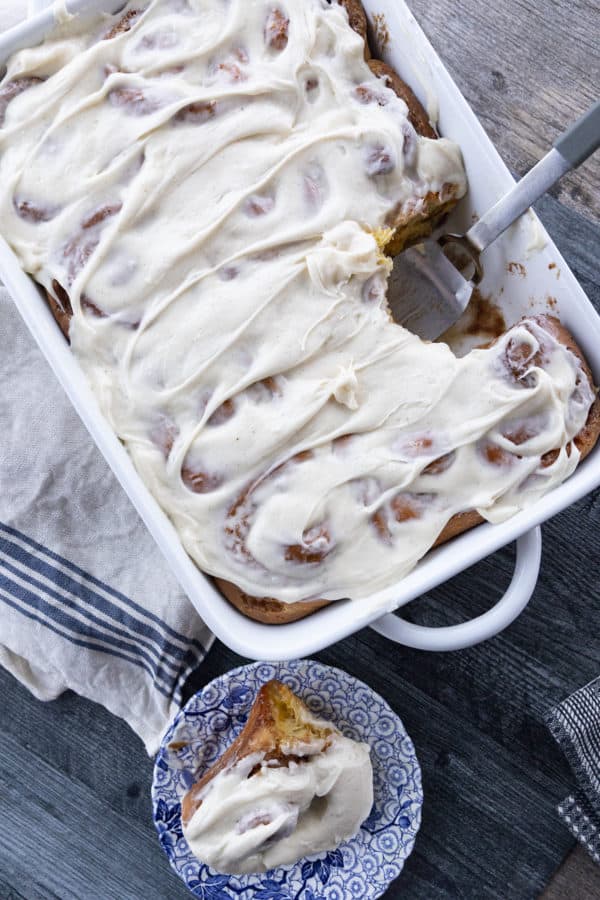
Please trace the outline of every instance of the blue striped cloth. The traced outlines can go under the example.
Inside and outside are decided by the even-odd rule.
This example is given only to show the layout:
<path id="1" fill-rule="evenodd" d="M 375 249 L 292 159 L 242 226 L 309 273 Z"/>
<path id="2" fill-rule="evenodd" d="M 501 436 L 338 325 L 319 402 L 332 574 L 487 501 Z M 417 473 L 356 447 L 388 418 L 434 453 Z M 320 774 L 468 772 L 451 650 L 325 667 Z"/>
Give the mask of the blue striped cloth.
<path id="1" fill-rule="evenodd" d="M 6 292 L 0 287 L 0 334 L 4 350 L 0 358 L 0 419 L 3 437 L 0 447 L 0 662 L 42 699 L 51 699 L 68 688 L 100 703 L 129 722 L 152 753 L 180 703 L 184 681 L 204 658 L 213 638 L 181 590 L 131 504 L 90 439 L 25 328 Z"/>
<path id="2" fill-rule="evenodd" d="M 588 851 L 595 862 L 600 863 L 600 678 L 597 678 L 573 694 L 549 712 L 546 718 L 547 724 L 570 764 L 576 779 L 576 788 L 558 807 L 559 814 L 573 835 Z"/>

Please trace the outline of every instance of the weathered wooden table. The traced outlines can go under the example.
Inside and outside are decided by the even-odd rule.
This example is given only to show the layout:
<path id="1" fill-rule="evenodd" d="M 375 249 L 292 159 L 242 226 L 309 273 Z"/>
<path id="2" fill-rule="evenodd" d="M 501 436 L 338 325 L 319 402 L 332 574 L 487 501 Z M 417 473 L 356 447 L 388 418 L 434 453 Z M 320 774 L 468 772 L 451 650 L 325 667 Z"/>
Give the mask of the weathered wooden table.
<path id="1" fill-rule="evenodd" d="M 598 578 L 600 495 L 597 491 L 546 525 L 542 574 L 533 601 L 519 620 L 504 634 L 482 646 L 452 655 L 432 655 L 396 648 L 373 633 L 363 632 L 318 655 L 323 661 L 349 669 L 382 693 L 404 720 L 421 757 L 426 797 L 421 834 L 403 875 L 387 895 L 412 900 L 443 898 L 532 898 L 540 895 L 574 842 L 556 819 L 555 806 L 572 786 L 570 772 L 542 723 L 543 711 L 600 672 L 600 614 Z M 69 694 L 48 706 L 37 702 L 4 672 L 0 675 L 0 898 L 35 900 L 174 900 L 188 896 L 162 857 L 151 823 L 149 795 L 151 764 L 129 728 L 100 708 Z M 477 0 L 411 0 L 414 12 L 514 172 L 521 176 L 549 146 L 558 131 L 593 100 L 600 84 L 599 9 L 593 0 L 556 0 L 534 4 L 519 0 L 503 0 L 494 6 Z M 600 159 L 600 154 L 538 205 L 540 215 L 584 287 L 600 309 L 600 278 L 596 267 L 600 240 Z M 447 624 L 478 613 L 490 599 L 490 585 L 499 593 L 510 577 L 512 550 L 505 550 L 465 573 L 412 608 L 410 614 L 426 624 Z M 556 876 L 545 895 L 551 900 L 600 898 L 600 871 L 577 852 Z M 241 661 L 218 644 L 189 684 L 189 691 Z"/>

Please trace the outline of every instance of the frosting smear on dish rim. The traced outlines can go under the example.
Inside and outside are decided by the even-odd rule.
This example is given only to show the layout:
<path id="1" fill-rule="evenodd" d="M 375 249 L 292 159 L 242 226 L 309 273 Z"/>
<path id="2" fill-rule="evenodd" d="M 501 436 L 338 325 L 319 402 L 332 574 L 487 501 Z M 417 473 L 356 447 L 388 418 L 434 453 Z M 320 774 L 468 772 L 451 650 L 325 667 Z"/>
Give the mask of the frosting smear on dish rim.
<path id="1" fill-rule="evenodd" d="M 292 601 L 365 596 L 398 580 L 426 553 L 453 514 L 476 508 L 489 521 L 500 521 L 536 499 L 571 474 L 580 456 L 572 440 L 585 423 L 594 396 L 576 357 L 533 321 L 514 328 L 493 346 L 457 359 L 445 344 L 427 344 L 390 320 L 385 299 L 390 262 L 380 252 L 394 221 L 419 209 L 429 193 L 459 197 L 466 188 L 459 149 L 449 141 L 420 138 L 409 122 L 406 105 L 367 68 L 362 40 L 350 29 L 344 8 L 319 0 L 151 0 L 85 27 L 69 19 L 43 45 L 14 54 L 0 90 L 0 227 L 28 273 L 72 308 L 70 343 L 106 415 L 147 485 L 174 523 L 190 555 L 205 572 L 227 579 L 249 594 Z"/>

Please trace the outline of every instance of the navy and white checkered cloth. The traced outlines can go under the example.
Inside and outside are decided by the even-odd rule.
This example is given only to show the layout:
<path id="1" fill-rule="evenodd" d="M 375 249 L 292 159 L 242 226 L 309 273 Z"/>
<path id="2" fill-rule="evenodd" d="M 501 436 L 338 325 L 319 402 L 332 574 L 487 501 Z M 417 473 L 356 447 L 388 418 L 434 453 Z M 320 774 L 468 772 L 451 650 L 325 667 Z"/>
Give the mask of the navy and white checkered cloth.
<path id="1" fill-rule="evenodd" d="M 573 694 L 547 714 L 546 721 L 553 735 L 566 756 L 577 780 L 577 788 L 558 807 L 559 814 L 575 837 L 588 851 L 595 862 L 600 863 L 600 678 L 597 678 Z"/>
<path id="2" fill-rule="evenodd" d="M 98 702 L 127 721 L 152 753 L 180 704 L 183 684 L 191 671 L 202 661 L 213 639 L 174 578 L 141 520 L 93 443 L 25 327 L 6 291 L 0 286 L 0 420 L 3 438 L 0 442 L 0 662 L 40 699 L 51 700 L 67 688 Z"/>

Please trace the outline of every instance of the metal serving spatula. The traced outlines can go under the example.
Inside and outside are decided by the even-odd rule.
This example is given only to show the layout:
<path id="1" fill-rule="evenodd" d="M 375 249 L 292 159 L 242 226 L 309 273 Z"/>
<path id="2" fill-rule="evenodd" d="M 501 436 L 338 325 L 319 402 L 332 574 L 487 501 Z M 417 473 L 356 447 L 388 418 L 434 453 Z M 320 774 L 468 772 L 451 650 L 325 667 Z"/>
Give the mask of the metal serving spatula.
<path id="1" fill-rule="evenodd" d="M 598 101 L 554 143 L 553 149 L 524 176 L 518 183 L 463 235 L 446 234 L 409 249 L 395 257 L 388 294 L 390 306 L 395 320 L 426 340 L 435 340 L 456 322 L 468 305 L 473 289 L 483 278 L 483 266 L 479 255 L 540 197 L 567 172 L 579 166 L 600 146 L 600 101 Z M 445 255 L 450 247 L 467 263 L 461 270 Z"/>

